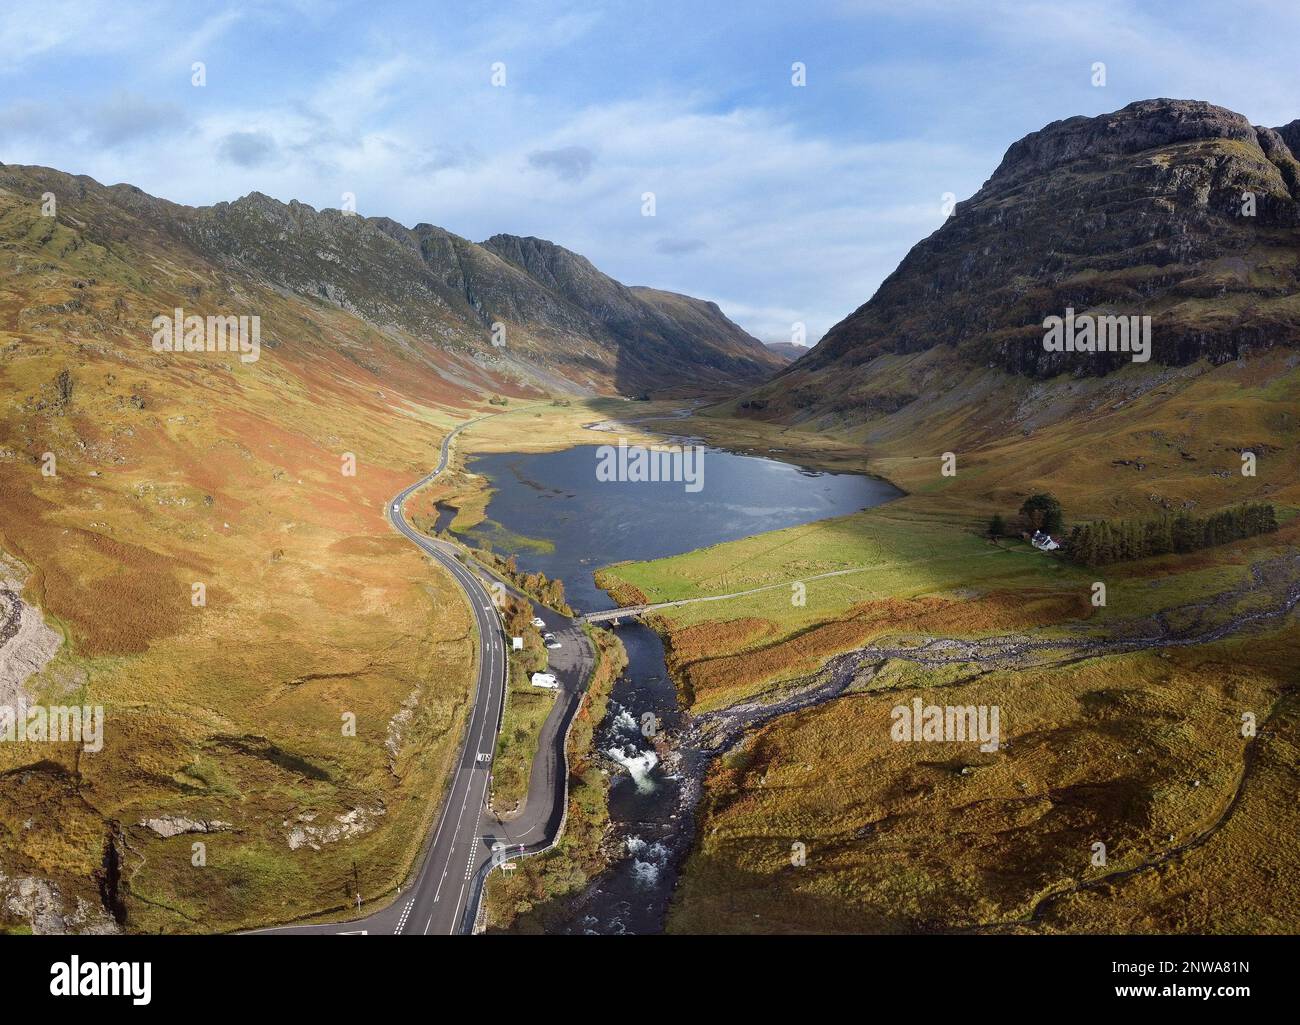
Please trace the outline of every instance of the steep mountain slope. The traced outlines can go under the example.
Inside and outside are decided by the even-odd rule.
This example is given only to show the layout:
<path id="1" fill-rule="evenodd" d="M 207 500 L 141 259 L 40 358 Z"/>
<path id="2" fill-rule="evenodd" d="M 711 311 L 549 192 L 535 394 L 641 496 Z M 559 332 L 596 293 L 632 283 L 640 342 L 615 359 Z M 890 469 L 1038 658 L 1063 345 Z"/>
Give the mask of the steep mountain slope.
<path id="1" fill-rule="evenodd" d="M 585 258 L 545 240 L 499 234 L 483 242 L 482 246 L 600 324 L 617 347 L 620 391 L 635 390 L 640 382 L 654 382 L 688 367 L 700 384 L 760 379 L 780 366 L 760 343 L 727 319 L 714 303 L 645 287 L 628 287 L 601 273 Z M 538 321 L 551 311 L 537 311 L 528 319 Z"/>
<path id="2" fill-rule="evenodd" d="M 87 239 L 100 242 L 146 236 L 152 244 L 201 259 L 230 284 L 223 300 L 242 313 L 256 288 L 269 288 L 315 306 L 339 307 L 394 340 L 407 356 L 454 378 L 492 376 L 494 385 L 546 391 L 626 394 L 729 389 L 764 379 L 780 364 L 712 305 L 654 306 L 599 271 L 583 258 L 550 243 L 501 235 L 480 246 L 427 223 L 409 229 L 385 217 L 367 218 L 292 202 L 285 204 L 256 192 L 233 202 L 195 209 L 156 199 L 131 186 L 107 186 L 44 168 L 7 166 L 0 169 L 0 187 L 36 199 L 48 191 L 75 208 Z M 201 291 L 191 297 L 195 307 L 209 300 Z M 519 259 L 525 249 L 541 258 Z"/>
<path id="3" fill-rule="evenodd" d="M 918 402 L 928 410 L 977 367 L 1035 379 L 1105 375 L 1130 362 L 1126 353 L 1047 352 L 1043 346 L 1044 317 L 1075 314 L 1150 315 L 1153 352 L 1147 376 L 1204 359 L 1215 365 L 1277 345 L 1295 346 L 1300 337 L 1300 169 L 1291 147 L 1300 135 L 1298 121 L 1279 129 L 1255 128 L 1242 116 L 1208 103 L 1164 99 L 1136 102 L 1112 114 L 1058 121 L 1014 144 L 988 182 L 931 236 L 916 245 L 870 301 L 835 326 L 808 357 L 746 398 L 745 413 L 790 422 L 829 415 L 831 422 L 856 423 L 896 414 Z M 900 359 L 925 354 L 912 370 L 900 370 Z"/>
<path id="4" fill-rule="evenodd" d="M 102 749 L 87 752 L 76 742 L 0 744 L 0 927 L 49 932 L 114 930 L 217 931 L 316 912 L 359 890 L 367 899 L 391 888 L 416 851 L 458 741 L 474 654 L 469 615 L 457 590 L 383 523 L 383 504 L 406 483 L 428 471 L 443 434 L 491 392 L 519 386 L 459 353 L 434 351 L 410 333 L 377 327 L 334 304 L 305 298 L 181 244 L 167 206 L 126 187 L 108 189 L 55 172 L 3 169 L 0 179 L 0 551 L 25 607 L 44 618 L 61 642 L 47 663 L 33 659 L 17 681 L 22 701 L 103 708 Z M 260 359 L 247 363 L 230 351 L 156 352 L 151 345 L 151 318 L 177 307 L 202 315 L 251 310 L 263 319 Z M 207 846 L 206 866 L 190 863 L 195 840 Z M 356 717 L 355 736 L 339 729 L 344 714 Z"/>

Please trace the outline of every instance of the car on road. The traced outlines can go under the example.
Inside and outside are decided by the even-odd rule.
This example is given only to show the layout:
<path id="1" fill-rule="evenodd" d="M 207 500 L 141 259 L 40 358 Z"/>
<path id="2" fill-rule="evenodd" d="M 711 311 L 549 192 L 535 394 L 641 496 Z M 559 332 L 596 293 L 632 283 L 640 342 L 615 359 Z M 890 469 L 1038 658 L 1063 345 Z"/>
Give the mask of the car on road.
<path id="1" fill-rule="evenodd" d="M 553 639 L 546 642 L 546 648 L 552 650 L 560 649 L 562 646 L 561 642 Z"/>
<path id="2" fill-rule="evenodd" d="M 538 617 L 533 617 L 531 624 L 533 626 L 540 629 L 545 627 L 545 622 L 542 618 Z"/>

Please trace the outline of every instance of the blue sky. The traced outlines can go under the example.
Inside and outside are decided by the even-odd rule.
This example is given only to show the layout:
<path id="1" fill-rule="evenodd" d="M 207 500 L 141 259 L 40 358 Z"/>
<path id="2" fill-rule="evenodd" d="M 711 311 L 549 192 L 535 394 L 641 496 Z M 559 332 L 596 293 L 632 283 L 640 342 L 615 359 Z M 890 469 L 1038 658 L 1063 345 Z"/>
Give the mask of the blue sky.
<path id="1" fill-rule="evenodd" d="M 1300 6 L 1292 2 L 1177 3 L 1086 0 L 1065 3 L 836 0 L 788 2 L 395 2 L 123 3 L 119 0 L 8 0 L 0 33 L 0 162 L 46 164 L 108 183 L 127 182 L 179 203 L 206 204 L 258 191 L 323 207 L 353 193 L 360 213 L 436 224 L 477 241 L 499 232 L 545 237 L 580 252 L 616 278 L 706 297 L 763 340 L 789 340 L 794 322 L 804 323 L 810 342 L 867 299 L 912 245 L 940 225 L 945 192 L 964 199 L 978 189 L 1013 141 L 1055 119 L 1114 110 L 1136 99 L 1164 96 L 1210 100 L 1272 127 L 1300 117 Z M 790 84 L 794 61 L 806 65 L 806 87 Z M 655 217 L 641 216 L 644 192 L 655 192 Z M 206 66 L 206 86 L 190 84 L 195 61 Z M 1091 84 L 1097 61 L 1106 63 L 1106 85 Z M 505 64 L 505 86 L 491 84 L 495 62 Z"/>

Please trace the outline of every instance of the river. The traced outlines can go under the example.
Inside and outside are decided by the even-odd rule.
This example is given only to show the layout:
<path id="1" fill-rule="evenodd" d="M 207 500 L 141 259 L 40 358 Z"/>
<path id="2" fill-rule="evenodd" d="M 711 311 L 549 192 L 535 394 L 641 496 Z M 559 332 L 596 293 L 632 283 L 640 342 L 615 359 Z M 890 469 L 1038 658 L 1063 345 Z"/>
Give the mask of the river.
<path id="1" fill-rule="evenodd" d="M 471 457 L 467 468 L 488 478 L 494 491 L 483 523 L 465 534 L 474 544 L 489 542 L 496 552 L 515 555 L 519 568 L 563 580 L 570 605 L 580 612 L 612 608 L 617 604 L 593 583 L 593 571 L 614 562 L 653 559 L 872 507 L 902 494 L 889 483 L 862 475 L 822 473 L 775 459 L 706 448 L 701 488 L 692 491 L 682 482 L 608 481 L 597 480 L 598 448 L 583 446 L 542 454 L 497 453 Z M 629 667 L 614 686 L 609 711 L 597 734 L 597 745 L 611 760 L 610 812 L 622 856 L 584 893 L 568 932 L 649 933 L 661 931 L 681 861 L 691 843 L 701 755 L 690 748 L 657 746 L 643 736 L 640 725 L 647 712 L 659 717 L 661 737 L 673 737 L 683 721 L 658 634 L 638 622 L 626 621 L 616 630 L 628 653 Z"/>

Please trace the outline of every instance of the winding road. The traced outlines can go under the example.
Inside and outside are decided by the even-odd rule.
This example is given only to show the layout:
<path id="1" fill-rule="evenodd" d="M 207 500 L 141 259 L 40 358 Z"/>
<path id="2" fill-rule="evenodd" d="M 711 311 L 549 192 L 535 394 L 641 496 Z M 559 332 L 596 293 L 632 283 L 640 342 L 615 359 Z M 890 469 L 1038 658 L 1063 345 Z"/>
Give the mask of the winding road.
<path id="1" fill-rule="evenodd" d="M 453 934 L 474 932 L 487 875 L 507 857 L 540 853 L 558 841 L 567 804 L 567 767 L 564 750 L 568 727 L 581 701 L 595 659 L 589 640 L 578 622 L 532 602 L 534 611 L 563 644 L 551 654 L 549 669 L 559 682 L 554 706 L 543 727 L 524 809 L 504 823 L 487 809 L 491 770 L 506 695 L 507 653 L 502 623 L 490 590 L 499 581 L 452 544 L 426 536 L 408 523 L 402 511 L 407 498 L 442 474 L 449 464 L 452 441 L 467 427 L 501 413 L 493 413 L 463 423 L 444 437 L 437 468 L 399 493 L 386 507 L 390 524 L 451 573 L 468 598 L 479 640 L 478 670 L 471 711 L 449 789 L 415 875 L 388 907 L 353 921 L 278 927 L 258 932 L 282 934 Z"/>

